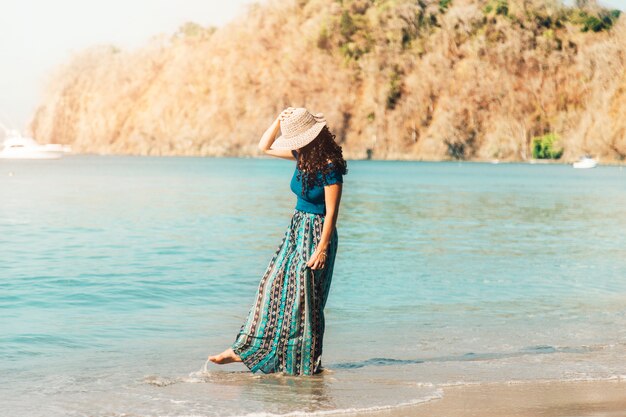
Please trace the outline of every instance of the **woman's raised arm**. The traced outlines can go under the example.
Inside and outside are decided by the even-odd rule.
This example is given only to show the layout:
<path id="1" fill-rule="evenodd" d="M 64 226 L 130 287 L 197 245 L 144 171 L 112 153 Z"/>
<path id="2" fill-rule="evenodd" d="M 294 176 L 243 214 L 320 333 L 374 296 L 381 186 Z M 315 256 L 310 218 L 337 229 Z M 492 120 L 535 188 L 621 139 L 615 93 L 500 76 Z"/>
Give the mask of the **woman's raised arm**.
<path id="1" fill-rule="evenodd" d="M 295 160 L 295 158 L 290 150 L 284 150 L 270 149 L 270 147 L 273 143 L 280 128 L 280 122 L 285 116 L 292 111 L 286 108 L 274 121 L 263 134 L 257 147 L 266 154 L 277 157 L 287 159 Z"/>

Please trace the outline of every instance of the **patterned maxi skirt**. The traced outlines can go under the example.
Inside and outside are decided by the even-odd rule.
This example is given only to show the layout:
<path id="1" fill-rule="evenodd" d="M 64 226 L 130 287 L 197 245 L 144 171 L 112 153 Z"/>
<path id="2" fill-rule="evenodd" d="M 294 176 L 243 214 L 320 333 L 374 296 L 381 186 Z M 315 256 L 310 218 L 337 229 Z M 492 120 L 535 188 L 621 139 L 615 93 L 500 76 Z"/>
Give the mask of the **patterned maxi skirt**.
<path id="1" fill-rule="evenodd" d="M 322 371 L 321 359 L 323 338 L 325 326 L 324 309 L 329 292 L 338 240 L 337 229 L 332 231 L 327 251 L 327 256 L 324 268 L 313 270 L 306 264 L 316 247 L 321 237 L 325 216 L 296 209 L 282 241 L 268 265 L 257 289 L 254 303 L 248 313 L 247 317 L 231 347 L 252 372 L 274 373 L 279 372 L 290 375 L 311 375 Z"/>

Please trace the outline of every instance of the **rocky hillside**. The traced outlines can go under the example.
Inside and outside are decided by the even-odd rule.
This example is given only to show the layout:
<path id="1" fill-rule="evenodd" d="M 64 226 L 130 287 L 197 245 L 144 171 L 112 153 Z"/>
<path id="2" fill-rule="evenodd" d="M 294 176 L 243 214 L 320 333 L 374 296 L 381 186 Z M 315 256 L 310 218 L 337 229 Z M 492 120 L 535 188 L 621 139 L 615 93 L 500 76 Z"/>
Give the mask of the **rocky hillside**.
<path id="1" fill-rule="evenodd" d="M 69 144 L 79 153 L 159 155 L 259 155 L 256 146 L 261 135 L 285 106 L 302 106 L 324 114 L 348 158 L 409 159 L 527 160 L 533 157 L 534 137 L 551 137 L 562 151 L 560 161 L 570 161 L 587 152 L 607 163 L 626 159 L 626 18 L 618 12 L 601 8 L 591 1 L 579 0 L 575 6 L 567 7 L 557 0 L 274 0 L 248 7 L 236 20 L 218 29 L 187 22 L 174 34 L 158 35 L 138 50 L 122 50 L 112 45 L 98 45 L 77 54 L 50 77 L 44 99 L 34 116 L 29 130 L 39 141 Z"/>

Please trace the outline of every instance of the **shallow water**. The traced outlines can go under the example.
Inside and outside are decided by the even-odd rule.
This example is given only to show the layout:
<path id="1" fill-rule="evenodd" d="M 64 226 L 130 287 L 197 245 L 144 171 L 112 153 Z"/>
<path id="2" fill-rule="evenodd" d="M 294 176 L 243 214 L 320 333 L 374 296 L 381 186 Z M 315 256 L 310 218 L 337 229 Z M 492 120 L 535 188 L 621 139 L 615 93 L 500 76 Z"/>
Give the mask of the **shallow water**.
<path id="1" fill-rule="evenodd" d="M 159 158 L 75 156 L 56 161 L 0 161 L 0 393 L 4 414 L 14 416 L 215 416 L 279 414 L 299 412 L 328 414 L 353 409 L 374 409 L 438 398 L 445 384 L 544 379 L 615 378 L 626 374 L 626 169 L 606 166 L 584 171 L 561 165 L 349 161 L 338 225 L 339 247 L 328 305 L 323 363 L 330 373 L 319 377 L 299 378 L 249 373 L 243 365 L 210 366 L 202 373 L 207 355 L 221 351 L 233 341 L 250 306 L 259 279 L 288 226 L 296 200 L 289 187 L 294 162 L 274 159 Z"/>

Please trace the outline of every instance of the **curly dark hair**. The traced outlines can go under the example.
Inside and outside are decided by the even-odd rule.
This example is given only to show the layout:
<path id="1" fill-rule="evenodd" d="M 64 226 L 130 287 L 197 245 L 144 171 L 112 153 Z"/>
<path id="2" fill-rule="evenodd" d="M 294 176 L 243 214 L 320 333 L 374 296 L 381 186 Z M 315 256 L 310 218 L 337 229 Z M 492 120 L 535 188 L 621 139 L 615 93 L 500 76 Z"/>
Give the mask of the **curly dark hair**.
<path id="1" fill-rule="evenodd" d="M 335 142 L 335 136 L 325 125 L 314 140 L 299 150 L 297 166 L 298 170 L 297 179 L 302 182 L 302 193 L 303 195 L 316 184 L 323 185 L 322 179 L 325 179 L 327 174 L 334 170 L 336 170 L 343 175 L 347 175 L 347 164 L 342 155 L 342 147 Z M 321 178 L 316 174 L 322 172 Z M 332 161 L 333 167 L 328 163 Z"/>

